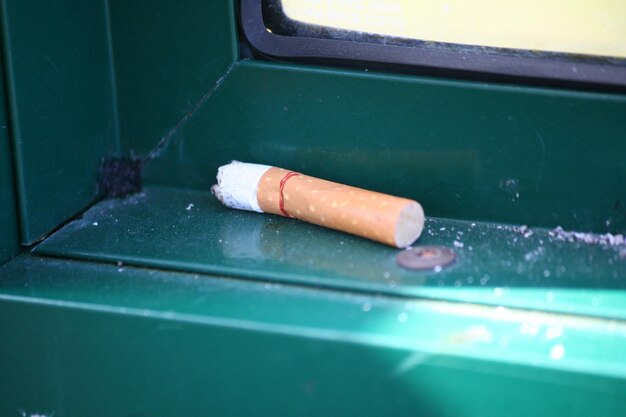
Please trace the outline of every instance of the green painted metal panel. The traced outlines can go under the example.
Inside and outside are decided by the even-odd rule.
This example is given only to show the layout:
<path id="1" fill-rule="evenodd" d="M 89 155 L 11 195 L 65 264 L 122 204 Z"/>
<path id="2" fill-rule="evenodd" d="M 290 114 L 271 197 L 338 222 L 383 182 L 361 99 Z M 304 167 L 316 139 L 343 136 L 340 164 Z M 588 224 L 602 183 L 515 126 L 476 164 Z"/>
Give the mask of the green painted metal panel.
<path id="1" fill-rule="evenodd" d="M 228 275 L 389 294 L 471 302 L 626 319 L 626 258 L 619 252 L 625 248 L 556 241 L 543 229 L 535 229 L 532 236 L 525 238 L 511 226 L 429 218 L 419 244 L 432 244 L 453 247 L 456 240 L 458 257 L 456 264 L 440 272 L 425 273 L 404 270 L 395 264 L 398 250 L 370 241 L 292 219 L 226 209 L 207 191 L 203 192 L 150 187 L 141 195 L 101 202 L 35 248 L 38 254 L 126 263 L 174 270 Z"/>
<path id="2" fill-rule="evenodd" d="M 623 393 L 626 389 L 624 323 L 516 310 L 320 290 L 193 275 L 24 256 L 0 269 L 0 364 L 2 368 L 0 414 L 13 415 L 21 412 L 69 416 L 80 415 L 332 415 L 525 416 L 529 415 L 618 416 L 623 413 Z"/>
<path id="3" fill-rule="evenodd" d="M 626 117 L 626 96 L 470 82 L 438 80 L 431 78 L 258 62 L 241 62 L 206 104 L 190 121 L 159 161 L 146 169 L 148 181 L 161 185 L 206 188 L 213 182 L 217 167 L 233 159 L 272 164 L 371 189 L 416 198 L 431 216 L 512 223 L 600 232 L 623 232 L 626 228 Z"/>
<path id="4" fill-rule="evenodd" d="M 124 149 L 139 154 L 149 153 L 158 142 L 193 106 L 216 81 L 236 58 L 236 32 L 232 0 L 207 1 L 203 0 L 178 1 L 174 0 L 140 1 L 110 0 L 112 34 L 120 117 L 120 133 Z"/>
<path id="5" fill-rule="evenodd" d="M 526 415 L 623 415 L 625 384 L 626 259 L 622 248 L 555 241 L 541 227 L 620 232 L 626 230 L 626 118 L 626 96 L 462 81 L 253 61 L 238 62 L 233 1 L 0 0 L 22 223 L 22 241 L 29 244 L 93 202 L 97 164 L 103 156 L 121 152 L 157 158 L 146 166 L 147 189 L 144 194 L 100 202 L 35 248 L 35 255 L 21 256 L 0 268 L 0 415 L 418 415 L 453 416 Z M 207 193 L 217 167 L 231 159 L 277 164 L 321 177 L 421 200 L 429 217 L 421 244 L 457 245 L 457 264 L 438 273 L 412 273 L 396 267 L 397 250 L 290 219 L 228 210 Z M 0 192 L 10 192 L 10 170 L 0 154 Z M 532 225 L 534 235 L 527 237 L 501 222 Z M 193 109 L 197 109 L 165 144 L 159 142 Z"/>
<path id="6" fill-rule="evenodd" d="M 115 104 L 108 39 L 106 3 L 102 0 L 4 0 L 2 4 L 4 45 L 8 75 L 8 91 L 11 107 L 11 121 L 15 152 L 22 235 L 22 242 L 29 245 L 93 202 L 98 168 L 101 158 L 118 150 L 116 134 Z"/>
<path id="7" fill-rule="evenodd" d="M 19 252 L 19 239 L 18 220 L 16 210 L 16 201 L 14 188 L 13 169 L 12 164 L 8 118 L 6 110 L 5 102 L 4 84 L 0 82 L 0 266 Z M 4 79 L 3 75 L 2 60 L 0 60 L 0 81 Z"/>

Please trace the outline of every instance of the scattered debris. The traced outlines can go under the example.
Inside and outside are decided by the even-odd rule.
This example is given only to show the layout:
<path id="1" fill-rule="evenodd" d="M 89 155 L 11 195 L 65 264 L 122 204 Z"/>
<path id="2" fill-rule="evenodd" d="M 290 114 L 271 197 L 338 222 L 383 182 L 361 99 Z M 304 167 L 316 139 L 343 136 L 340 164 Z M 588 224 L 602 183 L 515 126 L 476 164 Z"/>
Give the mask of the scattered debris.
<path id="1" fill-rule="evenodd" d="M 463 248 L 464 246 L 465 245 L 461 242 L 456 240 L 453 242 L 453 246 L 456 248 Z"/>
<path id="2" fill-rule="evenodd" d="M 517 233 L 521 235 L 525 238 L 527 238 L 533 235 L 534 233 L 533 231 L 528 228 L 528 226 L 524 225 L 521 226 L 512 228 Z"/>
<path id="3" fill-rule="evenodd" d="M 524 259 L 527 261 L 536 261 L 545 251 L 544 247 L 538 247 L 538 248 L 532 251 L 525 254 Z"/>
<path id="4" fill-rule="evenodd" d="M 26 412 L 25 410 L 21 409 L 19 411 L 22 417 L 52 417 L 56 414 L 54 412 L 47 414 L 37 412 L 33 413 Z"/>
<path id="5" fill-rule="evenodd" d="M 568 231 L 563 230 L 562 226 L 559 226 L 547 233 L 553 238 L 560 241 L 575 242 L 581 242 L 589 244 L 593 244 L 615 246 L 625 245 L 626 243 L 624 235 L 607 233 L 602 235 L 597 234 Z"/>
<path id="6" fill-rule="evenodd" d="M 519 188 L 519 180 L 512 178 L 507 178 L 509 179 L 504 179 L 500 181 L 499 186 L 508 196 L 513 203 L 520 197 Z"/>
<path id="7" fill-rule="evenodd" d="M 93 222 L 92 225 L 94 226 L 98 226 L 98 222 Z"/>
<path id="8" fill-rule="evenodd" d="M 193 202 L 192 204 L 191 202 L 186 208 L 187 211 L 191 211 L 191 210 L 194 206 Z"/>

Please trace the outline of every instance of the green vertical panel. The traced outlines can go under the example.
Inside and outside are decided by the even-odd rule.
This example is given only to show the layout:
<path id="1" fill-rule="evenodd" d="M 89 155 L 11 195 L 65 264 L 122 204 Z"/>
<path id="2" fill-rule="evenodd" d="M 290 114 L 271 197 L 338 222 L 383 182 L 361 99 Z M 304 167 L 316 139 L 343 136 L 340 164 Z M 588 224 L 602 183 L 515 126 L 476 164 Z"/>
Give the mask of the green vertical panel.
<path id="1" fill-rule="evenodd" d="M 7 118 L 3 80 L 3 70 L 0 59 L 0 264 L 2 264 L 16 254 L 19 248 L 18 227 L 15 200 L 14 185 L 12 167 L 12 160 L 10 151 L 8 118 Z"/>
<path id="2" fill-rule="evenodd" d="M 115 111 L 105 2 L 101 0 L 4 0 L 3 5 L 3 26 L 13 133 L 17 163 L 17 176 L 22 224 L 22 241 L 27 244 L 36 240 L 90 203 L 94 196 L 98 165 L 103 156 L 117 150 Z"/>
<path id="3" fill-rule="evenodd" d="M 235 58 L 233 0 L 189 0 L 185 1 L 171 0 L 141 1 L 110 0 L 110 6 L 114 55 L 119 106 L 121 142 L 126 149 L 141 153 L 150 152 L 158 142 L 215 83 Z"/>
<path id="4" fill-rule="evenodd" d="M 626 231 L 626 96 L 618 95 L 468 82 L 438 80 L 430 78 L 322 68 L 251 61 L 240 63 L 159 160 L 147 170 L 147 178 L 155 184 L 194 187 L 206 190 L 215 180 L 216 167 L 233 159 L 278 165 L 341 182 L 414 198 L 422 203 L 427 215 L 534 225 L 618 233 Z"/>

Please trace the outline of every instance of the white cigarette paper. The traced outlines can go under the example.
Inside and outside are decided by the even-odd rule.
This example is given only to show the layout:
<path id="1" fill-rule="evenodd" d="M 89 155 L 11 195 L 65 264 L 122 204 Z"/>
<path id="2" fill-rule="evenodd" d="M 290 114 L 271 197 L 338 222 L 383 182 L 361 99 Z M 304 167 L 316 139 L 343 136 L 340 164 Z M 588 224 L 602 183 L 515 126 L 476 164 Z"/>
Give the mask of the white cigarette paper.
<path id="1" fill-rule="evenodd" d="M 356 235 L 399 248 L 408 246 L 418 239 L 424 227 L 424 213 L 420 204 L 415 201 L 323 180 L 280 168 L 235 161 L 218 169 L 217 179 L 218 183 L 212 187 L 212 192 L 225 205 L 230 208 L 260 212 L 266 212 L 294 218 Z"/>

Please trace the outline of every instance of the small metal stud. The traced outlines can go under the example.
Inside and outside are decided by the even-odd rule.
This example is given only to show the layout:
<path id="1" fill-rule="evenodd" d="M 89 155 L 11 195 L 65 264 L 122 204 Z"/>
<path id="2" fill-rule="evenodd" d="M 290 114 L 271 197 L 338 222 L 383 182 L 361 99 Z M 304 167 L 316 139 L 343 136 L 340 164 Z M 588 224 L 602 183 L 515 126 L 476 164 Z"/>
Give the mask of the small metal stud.
<path id="1" fill-rule="evenodd" d="M 398 265 L 406 269 L 413 270 L 431 270 L 439 267 L 441 268 L 449 265 L 455 260 L 456 256 L 455 252 L 451 249 L 445 247 L 435 246 L 418 246 L 401 252 L 397 257 L 397 261 Z"/>

